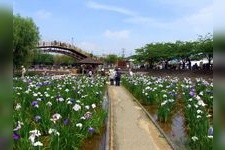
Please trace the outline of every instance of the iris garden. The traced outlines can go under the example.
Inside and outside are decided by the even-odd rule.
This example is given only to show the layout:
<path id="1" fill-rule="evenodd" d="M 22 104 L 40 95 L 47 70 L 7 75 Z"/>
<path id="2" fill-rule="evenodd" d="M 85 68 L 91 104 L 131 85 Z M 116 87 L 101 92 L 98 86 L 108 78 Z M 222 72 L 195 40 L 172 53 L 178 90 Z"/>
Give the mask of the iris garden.
<path id="1" fill-rule="evenodd" d="M 103 101 L 106 88 L 105 82 L 107 78 L 98 76 L 94 78 L 90 78 L 83 76 L 72 76 L 56 77 L 52 76 L 44 77 L 36 76 L 30 77 L 28 76 L 23 79 L 14 77 L 13 82 L 13 106 L 14 110 L 13 117 L 13 136 L 14 142 L 13 149 L 32 149 L 36 147 L 40 149 L 81 149 L 84 140 L 91 136 L 100 132 L 107 114 L 107 110 L 102 108 Z"/>
<path id="2" fill-rule="evenodd" d="M 39 149 L 82 149 L 82 145 L 86 139 L 100 133 L 107 115 L 107 110 L 103 108 L 103 102 L 105 95 L 107 77 L 97 76 L 91 78 L 84 76 L 71 76 L 67 75 L 62 77 L 52 76 L 26 76 L 24 79 L 16 77 L 13 80 L 13 106 L 14 110 L 13 117 L 13 138 L 14 140 L 13 149 L 32 149 L 35 147 Z M 143 105 L 157 105 L 157 122 L 165 124 L 170 123 L 174 111 L 178 106 L 183 108 L 185 125 L 187 149 L 212 149 L 213 137 L 213 83 L 211 80 L 207 81 L 201 78 L 192 79 L 188 78 L 181 79 L 174 77 L 157 77 L 140 75 L 142 76 L 123 76 L 122 83 Z"/>
<path id="3" fill-rule="evenodd" d="M 197 78 L 193 79 L 189 78 L 179 79 L 176 77 L 169 77 L 171 76 L 164 77 L 160 77 L 146 76 L 143 75 L 139 76 L 135 76 L 133 77 L 127 76 L 123 78 L 123 85 L 140 101 L 142 105 L 157 105 L 157 121 L 162 124 L 170 123 L 174 110 L 179 109 L 176 107 L 183 107 L 185 129 L 187 137 L 185 142 L 187 149 L 212 149 L 213 145 L 213 82 L 205 80 L 201 78 Z"/>

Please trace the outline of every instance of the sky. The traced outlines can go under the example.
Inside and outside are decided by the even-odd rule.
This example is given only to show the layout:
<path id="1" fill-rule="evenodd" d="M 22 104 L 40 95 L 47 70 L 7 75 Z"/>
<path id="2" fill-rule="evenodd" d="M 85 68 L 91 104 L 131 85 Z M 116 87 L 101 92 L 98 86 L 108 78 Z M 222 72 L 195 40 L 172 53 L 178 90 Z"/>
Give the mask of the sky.
<path id="1" fill-rule="evenodd" d="M 23 17 L 31 17 L 39 28 L 42 41 L 51 41 L 55 40 L 73 44 L 88 52 L 92 52 L 94 55 L 113 54 L 122 55 L 124 49 L 126 57 L 127 56 L 134 54 L 136 49 L 144 46 L 149 43 L 156 42 L 174 42 L 177 40 L 188 41 L 197 39 L 199 35 L 205 35 L 213 32 L 213 0 L 128 0 L 58 0 L 12 0 L 13 8 L 13 14 L 19 14 Z"/>

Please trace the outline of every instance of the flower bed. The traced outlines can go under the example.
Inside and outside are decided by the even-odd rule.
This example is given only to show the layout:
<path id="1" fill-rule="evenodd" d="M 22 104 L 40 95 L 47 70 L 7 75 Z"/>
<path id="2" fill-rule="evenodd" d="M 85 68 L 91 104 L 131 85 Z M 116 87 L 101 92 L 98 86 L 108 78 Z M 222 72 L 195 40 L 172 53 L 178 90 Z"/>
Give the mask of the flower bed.
<path id="1" fill-rule="evenodd" d="M 197 149 L 212 149 L 213 147 L 213 136 L 212 117 L 213 99 L 213 84 L 201 79 L 197 78 L 195 82 L 193 82 L 189 79 L 184 79 L 184 82 L 181 83 L 183 99 L 185 102 L 185 117 L 186 115 L 188 133 L 190 137 L 190 144 L 192 148 Z"/>
<path id="2" fill-rule="evenodd" d="M 67 76 L 62 78 L 46 77 L 39 77 L 36 76 L 32 77 L 27 77 L 23 80 L 16 78 L 13 79 L 14 86 L 13 87 L 13 105 L 14 105 L 13 122 L 14 126 L 13 133 L 14 142 L 13 149 L 33 149 L 33 147 L 41 147 L 45 149 L 80 149 L 83 141 L 94 134 L 99 133 L 107 114 L 106 110 L 102 109 L 102 103 L 104 94 L 106 78 L 103 77 L 89 78 L 82 76 L 73 77 Z"/>
<path id="3" fill-rule="evenodd" d="M 122 80 L 124 86 L 144 105 L 157 105 L 157 121 L 166 124 L 171 121 L 172 113 L 178 107 L 184 108 L 185 132 L 186 130 L 188 138 L 186 142 L 191 149 L 212 149 L 213 141 L 212 113 L 213 96 L 212 95 L 213 88 L 213 84 L 201 79 L 196 78 L 195 81 L 191 81 L 191 79 L 178 80 L 178 78 L 164 77 L 141 76 L 127 77 L 125 76 Z"/>
<path id="4" fill-rule="evenodd" d="M 145 105 L 156 104 L 158 105 L 158 119 L 162 122 L 167 122 L 168 119 L 171 115 L 171 113 L 174 108 L 177 92 L 177 88 L 178 88 L 177 84 L 178 80 L 177 79 L 161 78 L 146 76 L 142 76 L 140 77 L 133 77 L 135 78 L 127 77 L 123 78 L 123 85 L 129 89 L 141 102 L 141 103 Z"/>

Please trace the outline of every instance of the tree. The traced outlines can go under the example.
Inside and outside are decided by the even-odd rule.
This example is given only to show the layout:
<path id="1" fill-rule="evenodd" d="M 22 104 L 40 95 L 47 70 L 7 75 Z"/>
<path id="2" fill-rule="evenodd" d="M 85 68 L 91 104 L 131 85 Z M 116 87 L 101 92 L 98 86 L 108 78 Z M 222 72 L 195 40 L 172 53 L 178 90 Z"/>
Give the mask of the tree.
<path id="1" fill-rule="evenodd" d="M 18 68 L 19 67 L 22 65 L 26 65 L 29 55 L 30 51 L 36 47 L 40 38 L 39 32 L 38 28 L 34 22 L 31 18 L 24 18 L 19 15 L 15 15 L 14 17 L 13 15 L 13 63 L 14 67 Z"/>
<path id="2" fill-rule="evenodd" d="M 61 64 L 64 65 L 74 65 L 72 64 L 76 63 L 76 59 L 75 59 L 72 57 L 65 55 L 58 55 L 60 56 L 62 61 Z"/>
<path id="3" fill-rule="evenodd" d="M 135 55 L 133 56 L 133 60 L 134 59 L 136 63 L 146 63 L 144 62 L 148 59 L 144 56 L 147 56 L 143 54 L 145 54 L 143 46 L 142 48 L 139 48 L 135 49 Z"/>
<path id="4" fill-rule="evenodd" d="M 175 44 L 173 43 L 149 43 L 151 44 L 146 44 L 145 47 L 141 48 L 135 50 L 136 54 L 134 57 L 137 60 L 142 63 L 147 62 L 149 63 L 151 69 L 153 66 L 153 64 L 158 62 L 163 61 L 165 62 L 165 69 L 169 68 L 168 67 L 168 61 L 174 58 L 174 52 Z"/>
<path id="5" fill-rule="evenodd" d="M 54 55 L 53 60 L 54 58 L 54 64 L 59 65 L 72 65 L 76 63 L 78 61 L 72 57 L 64 55 Z"/>
<path id="6" fill-rule="evenodd" d="M 188 62 L 189 66 L 189 69 L 191 69 L 191 59 L 190 57 L 194 55 L 196 55 L 197 51 L 196 53 L 196 42 L 194 41 L 176 41 L 176 44 L 177 48 L 175 54 L 175 56 L 177 59 L 182 61 L 182 69 L 185 69 L 185 62 Z"/>
<path id="7" fill-rule="evenodd" d="M 33 65 L 40 64 L 49 65 L 53 65 L 54 61 L 54 56 L 51 54 L 42 53 L 38 51 L 35 52 L 36 51 L 33 51 L 34 53 L 33 60 L 32 61 Z"/>
<path id="8" fill-rule="evenodd" d="M 211 64 L 211 62 L 213 58 L 213 38 L 212 34 L 208 33 L 207 35 L 203 36 L 199 36 L 198 40 L 198 44 L 196 45 L 197 51 L 197 53 L 202 55 L 203 59 L 205 56 L 208 60 L 208 64 Z"/>
<path id="9" fill-rule="evenodd" d="M 114 64 L 120 59 L 117 55 L 113 54 L 111 54 L 107 55 L 104 59 L 104 63 L 105 61 L 106 63 L 112 65 L 110 64 Z"/>
<path id="10" fill-rule="evenodd" d="M 165 43 L 159 43 L 161 42 L 155 43 L 151 43 L 147 44 L 143 47 L 136 49 L 135 48 L 135 52 L 134 59 L 138 62 L 143 63 L 148 62 L 150 66 L 151 67 L 152 67 L 154 63 L 161 62 L 165 62 L 165 69 L 169 68 L 168 67 L 168 61 L 175 59 L 183 62 L 183 69 L 185 68 L 185 64 L 187 61 L 189 65 L 189 69 L 191 69 L 191 61 L 193 58 L 197 59 L 195 58 L 201 59 L 207 57 L 210 63 L 213 57 L 213 42 L 211 34 L 206 35 L 205 37 L 201 36 L 200 37 L 198 41 L 177 41 L 174 43 L 169 42 Z"/>

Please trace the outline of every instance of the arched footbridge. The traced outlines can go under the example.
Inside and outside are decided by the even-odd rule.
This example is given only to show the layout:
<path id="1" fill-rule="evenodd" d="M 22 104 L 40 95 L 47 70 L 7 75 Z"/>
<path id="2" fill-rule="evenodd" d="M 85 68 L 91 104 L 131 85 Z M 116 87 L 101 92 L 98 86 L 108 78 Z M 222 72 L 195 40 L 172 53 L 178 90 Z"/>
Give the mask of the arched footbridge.
<path id="1" fill-rule="evenodd" d="M 57 41 L 52 41 L 48 42 L 44 41 L 40 41 L 42 42 L 39 42 L 37 48 L 45 52 L 59 53 L 62 54 L 70 56 L 78 60 L 82 60 L 86 58 L 92 57 L 92 54 L 89 53 L 71 44 L 61 42 Z"/>

